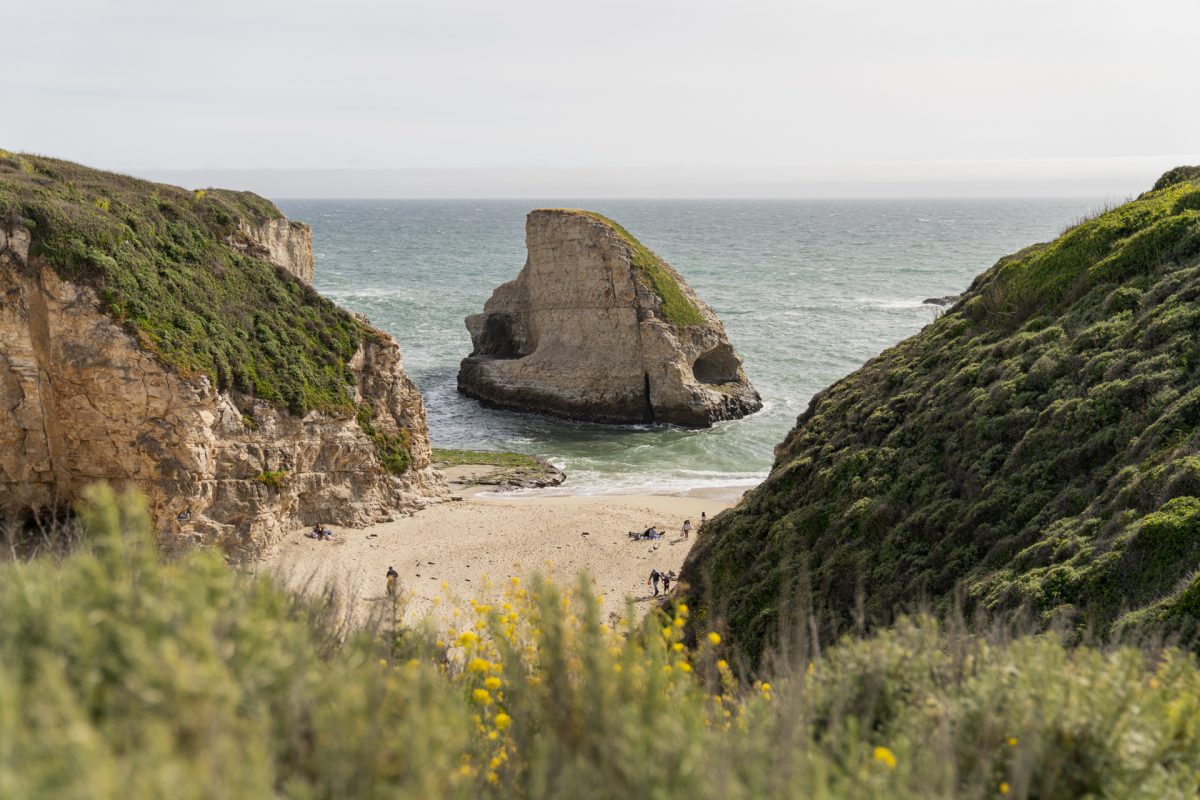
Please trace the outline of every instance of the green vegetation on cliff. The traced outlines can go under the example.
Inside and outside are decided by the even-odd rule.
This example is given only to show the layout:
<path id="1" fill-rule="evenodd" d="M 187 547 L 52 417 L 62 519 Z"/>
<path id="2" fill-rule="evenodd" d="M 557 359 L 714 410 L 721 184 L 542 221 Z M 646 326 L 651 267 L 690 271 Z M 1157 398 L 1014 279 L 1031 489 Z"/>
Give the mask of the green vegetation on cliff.
<path id="1" fill-rule="evenodd" d="M 579 209 L 552 209 L 586 216 L 608 227 L 630 248 L 632 265 L 650 289 L 661 301 L 660 311 L 664 320 L 677 327 L 686 327 L 690 325 L 703 325 L 705 321 L 697 308 L 681 289 L 679 282 L 665 262 L 618 223 L 598 213 Z"/>
<path id="2" fill-rule="evenodd" d="M 968 609 L 1002 613 L 1025 607 L 1043 624 L 1062 617 L 1094 632 L 1152 630 L 1188 637 L 1196 635 L 1200 594 L 1200 172 L 1192 168 L 1171 171 L 1151 192 L 1075 226 L 1054 241 L 1008 256 L 978 278 L 959 303 L 931 325 L 815 397 L 777 453 L 771 476 L 736 507 L 713 520 L 684 569 L 697 597 L 707 598 L 706 613 L 726 617 L 751 656 L 775 639 L 791 608 L 810 602 L 822 609 L 826 626 L 841 630 L 855 617 L 882 623 L 916 602 L 949 611 L 959 590 Z"/>
<path id="3" fill-rule="evenodd" d="M 1015 636 L 937 625 L 927 618 L 902 619 L 893 630 L 815 650 L 795 647 L 757 682 L 742 681 L 715 631 L 690 650 L 679 641 L 689 611 L 682 606 L 613 628 L 601 621 L 590 581 L 569 592 L 544 583 L 510 587 L 501 606 L 473 605 L 443 637 L 392 625 L 399 604 L 379 603 L 384 617 L 375 628 L 349 630 L 330 596 L 297 601 L 264 577 L 235 573 L 211 550 L 160 559 L 144 507 L 95 490 L 84 510 L 85 544 L 69 556 L 0 564 L 0 795 L 6 798 L 422 798 L 753 798 L 1104 797 L 1124 800 L 1196 797 L 1200 756 L 1200 671 L 1193 656 L 1174 650 L 1065 648 L 1052 636 Z"/>
<path id="4" fill-rule="evenodd" d="M 441 466 L 486 465 L 519 468 L 534 470 L 540 469 L 542 465 L 537 457 L 521 453 L 494 451 L 474 451 L 451 449 L 434 448 L 432 452 L 432 462 Z"/>
<path id="5" fill-rule="evenodd" d="M 166 365 L 188 375 L 207 375 L 216 387 L 249 393 L 299 414 L 312 409 L 352 413 L 349 362 L 363 334 L 358 321 L 279 268 L 240 252 L 225 241 L 243 220 L 254 226 L 282 215 L 269 201 L 250 193 L 215 190 L 191 191 L 91 169 L 60 160 L 0 151 L 0 225 L 28 227 L 33 238 L 33 254 L 45 257 L 62 278 L 95 288 L 104 311 L 123 324 Z"/>

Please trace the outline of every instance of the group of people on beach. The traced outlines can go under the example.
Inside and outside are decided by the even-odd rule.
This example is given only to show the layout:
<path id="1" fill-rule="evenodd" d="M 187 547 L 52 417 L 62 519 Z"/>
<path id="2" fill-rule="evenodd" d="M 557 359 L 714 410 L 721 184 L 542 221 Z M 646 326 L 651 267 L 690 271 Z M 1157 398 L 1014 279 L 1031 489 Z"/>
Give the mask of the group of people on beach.
<path id="1" fill-rule="evenodd" d="M 321 541 L 333 540 L 334 535 L 333 531 L 329 528 L 325 527 L 318 523 L 313 528 L 307 535 L 311 538 Z"/>
<path id="2" fill-rule="evenodd" d="M 661 572 L 656 569 L 652 569 L 647 582 L 647 585 L 652 587 L 655 597 L 660 596 L 660 582 L 662 586 L 662 594 L 669 594 L 671 588 L 671 584 L 677 580 L 676 573 L 672 570 L 665 573 Z"/>
<path id="3" fill-rule="evenodd" d="M 651 587 L 655 597 L 660 596 L 660 584 L 662 595 L 669 594 L 673 583 L 677 583 L 677 576 L 673 569 L 664 573 L 656 568 L 652 568 L 646 584 Z M 630 534 L 639 539 L 659 538 L 662 534 L 658 531 L 657 526 L 653 525 L 640 535 Z M 685 519 L 680 529 L 682 541 L 689 539 L 693 527 L 690 519 Z M 707 522 L 706 512 L 701 511 L 700 528 Z"/>
<path id="4" fill-rule="evenodd" d="M 657 524 L 653 524 L 641 533 L 635 532 L 630 532 L 629 535 L 632 539 L 639 540 L 655 540 L 660 538 L 664 535 L 659 529 Z M 686 519 L 683 523 L 680 530 L 682 540 L 688 540 L 693 529 L 692 523 L 690 519 Z M 700 524 L 701 528 L 707 520 L 706 513 L 701 511 L 701 517 Z"/>

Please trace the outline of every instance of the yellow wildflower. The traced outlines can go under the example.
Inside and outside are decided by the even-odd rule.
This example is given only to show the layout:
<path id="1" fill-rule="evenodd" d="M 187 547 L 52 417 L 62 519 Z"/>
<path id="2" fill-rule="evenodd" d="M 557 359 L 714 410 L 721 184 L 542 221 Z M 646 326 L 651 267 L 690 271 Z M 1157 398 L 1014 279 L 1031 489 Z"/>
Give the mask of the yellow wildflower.
<path id="1" fill-rule="evenodd" d="M 490 693 L 485 689 L 475 689 L 472 696 L 475 701 L 482 704 L 490 704 L 491 700 Z"/>
<path id="2" fill-rule="evenodd" d="M 684 618 L 680 617 L 676 617 L 673 623 L 675 627 L 680 628 L 684 627 L 686 623 L 685 622 Z"/>
<path id="3" fill-rule="evenodd" d="M 693 670 L 690 664 L 686 662 L 682 662 L 678 664 L 678 668 L 685 673 L 689 673 Z"/>
<path id="4" fill-rule="evenodd" d="M 720 644 L 721 640 L 720 634 L 714 631 L 708 633 L 707 638 L 709 642 L 712 646 L 716 646 Z"/>
<path id="5" fill-rule="evenodd" d="M 874 760 L 883 764 L 889 769 L 893 769 L 897 764 L 895 756 L 890 749 L 882 746 L 878 746 L 874 748 L 873 755 Z"/>
<path id="6" fill-rule="evenodd" d="M 495 717 L 494 722 L 498 730 L 505 730 L 511 723 L 512 719 L 506 712 L 500 712 Z"/>
<path id="7" fill-rule="evenodd" d="M 1018 739 L 1015 737 L 1010 737 L 1007 741 L 1008 745 L 1015 747 L 1018 743 Z"/>
<path id="8" fill-rule="evenodd" d="M 500 688 L 502 682 L 500 678 L 492 676 L 486 679 L 484 683 L 485 687 L 490 690 L 495 690 Z"/>
<path id="9" fill-rule="evenodd" d="M 716 665 L 719 670 L 724 670 L 728 669 L 728 664 L 726 660 L 722 659 L 718 660 Z"/>
<path id="10" fill-rule="evenodd" d="M 676 642 L 672 645 L 672 649 L 676 652 L 680 652 L 684 649 L 684 645 L 680 642 Z"/>
<path id="11" fill-rule="evenodd" d="M 1000 794 L 1004 795 L 1008 794 L 1010 789 L 1009 785 L 1005 782 L 1001 782 L 998 787 Z"/>
<path id="12" fill-rule="evenodd" d="M 682 616 L 686 616 L 688 613 L 688 605 L 680 603 L 676 608 L 677 613 Z"/>
<path id="13" fill-rule="evenodd" d="M 467 666 L 469 671 L 482 673 L 488 671 L 490 665 L 486 660 L 478 657 L 470 659 Z"/>

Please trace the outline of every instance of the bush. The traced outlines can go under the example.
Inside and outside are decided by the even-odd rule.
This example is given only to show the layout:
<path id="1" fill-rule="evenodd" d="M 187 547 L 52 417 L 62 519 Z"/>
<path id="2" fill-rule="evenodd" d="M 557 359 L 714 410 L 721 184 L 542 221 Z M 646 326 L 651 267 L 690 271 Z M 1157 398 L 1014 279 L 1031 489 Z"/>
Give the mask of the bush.
<path id="1" fill-rule="evenodd" d="M 1200 757 L 1200 670 L 1192 656 L 1176 651 L 1064 646 L 1056 636 L 1017 635 L 996 626 L 971 630 L 924 616 L 903 619 L 891 630 L 818 648 L 808 633 L 792 636 L 758 677 L 749 676 L 709 619 L 694 645 L 684 644 L 689 609 L 680 603 L 637 620 L 602 620 L 588 579 L 569 591 L 539 580 L 527 589 L 515 580 L 495 603 L 478 603 L 441 637 L 395 626 L 400 603 L 388 603 L 372 627 L 350 629 L 334 595 L 292 599 L 268 579 L 231 572 L 211 550 L 164 562 L 155 552 L 144 505 L 96 489 L 84 514 L 87 544 L 66 559 L 0 563 L 0 796 L 25 798 L 274 797 L 462 797 L 595 798 L 924 797 L 1194 798 Z"/>

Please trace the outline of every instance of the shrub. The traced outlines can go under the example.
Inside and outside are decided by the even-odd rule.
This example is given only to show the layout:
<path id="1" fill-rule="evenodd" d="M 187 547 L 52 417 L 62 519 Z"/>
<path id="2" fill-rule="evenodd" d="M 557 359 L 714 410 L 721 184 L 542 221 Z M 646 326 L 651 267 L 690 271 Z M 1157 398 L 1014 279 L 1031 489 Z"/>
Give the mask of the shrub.
<path id="1" fill-rule="evenodd" d="M 601 620 L 590 580 L 567 590 L 545 581 L 513 582 L 495 601 L 477 601 L 442 635 L 396 626 L 397 601 L 365 629 L 348 628 L 335 595 L 291 598 L 268 579 L 233 572 L 211 550 L 168 561 L 156 555 L 144 506 L 98 489 L 84 512 L 88 543 L 66 559 L 0 563 L 0 794 L 19 798 L 281 797 L 410 798 L 851 797 L 1186 798 L 1200 789 L 1200 670 L 1192 656 L 1170 649 L 1067 647 L 1055 636 L 1028 636 L 995 625 L 973 629 L 923 616 L 900 619 L 894 629 L 817 646 L 810 634 L 794 635 L 757 676 L 748 674 L 711 618 L 697 626 L 703 633 L 689 646 L 683 635 L 694 612 L 677 603 L 639 619 Z"/>

